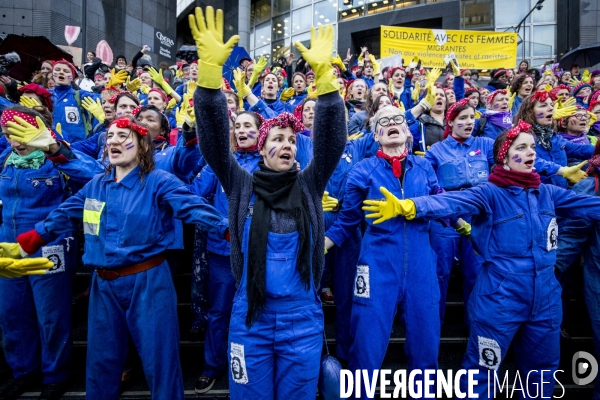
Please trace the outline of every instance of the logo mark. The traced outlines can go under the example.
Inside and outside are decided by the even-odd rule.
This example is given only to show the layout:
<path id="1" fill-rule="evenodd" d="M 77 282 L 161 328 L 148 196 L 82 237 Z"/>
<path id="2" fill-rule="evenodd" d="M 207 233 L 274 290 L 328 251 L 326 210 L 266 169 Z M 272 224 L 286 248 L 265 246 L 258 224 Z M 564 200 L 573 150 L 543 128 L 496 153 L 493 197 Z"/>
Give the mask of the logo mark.
<path id="1" fill-rule="evenodd" d="M 158 38 L 162 45 L 168 46 L 170 47 L 174 45 L 174 41 L 171 39 L 165 36 L 159 31 L 156 32 L 156 37 Z"/>
<path id="2" fill-rule="evenodd" d="M 580 351 L 575 353 L 572 359 L 572 377 L 575 384 L 580 386 L 587 385 L 593 382 L 598 373 L 598 364 L 594 356 L 587 352 L 584 351 Z"/>

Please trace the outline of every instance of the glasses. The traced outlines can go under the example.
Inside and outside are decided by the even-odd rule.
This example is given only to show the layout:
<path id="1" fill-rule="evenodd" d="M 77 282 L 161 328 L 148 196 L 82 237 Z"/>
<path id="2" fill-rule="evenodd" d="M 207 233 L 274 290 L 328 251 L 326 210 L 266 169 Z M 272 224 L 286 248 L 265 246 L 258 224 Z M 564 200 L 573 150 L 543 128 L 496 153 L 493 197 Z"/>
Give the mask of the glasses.
<path id="1" fill-rule="evenodd" d="M 586 121 L 590 119 L 590 116 L 587 114 L 577 114 L 573 115 L 573 117 L 581 121 Z"/>
<path id="2" fill-rule="evenodd" d="M 405 121 L 405 117 L 402 115 L 396 115 L 398 116 L 390 117 L 384 117 L 380 118 L 377 122 L 380 126 L 384 127 L 388 126 L 392 119 L 396 124 L 401 124 Z"/>

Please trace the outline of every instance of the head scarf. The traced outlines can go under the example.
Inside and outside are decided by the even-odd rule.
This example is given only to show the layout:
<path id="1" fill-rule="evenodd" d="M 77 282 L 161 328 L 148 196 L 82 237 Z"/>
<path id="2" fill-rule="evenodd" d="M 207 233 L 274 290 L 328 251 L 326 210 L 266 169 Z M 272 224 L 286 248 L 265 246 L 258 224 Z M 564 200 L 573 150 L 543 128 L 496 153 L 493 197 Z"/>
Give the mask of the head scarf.
<path id="1" fill-rule="evenodd" d="M 587 87 L 593 90 L 593 86 L 588 83 L 583 82 L 579 84 L 573 89 L 573 96 L 576 97 L 577 97 L 578 92 Z"/>
<path id="2" fill-rule="evenodd" d="M 71 63 L 64 59 L 61 59 L 61 60 L 53 62 L 53 67 L 57 65 L 58 64 L 64 64 L 68 66 L 72 73 L 72 78 L 75 79 L 76 79 L 78 75 L 75 66 Z"/>
<path id="3" fill-rule="evenodd" d="M 565 90 L 570 91 L 570 87 L 566 85 L 562 84 L 560 84 L 552 89 L 549 93 L 550 93 L 550 96 L 554 102 L 555 101 L 558 99 L 558 92 L 562 90 Z"/>
<path id="4" fill-rule="evenodd" d="M 491 106 L 493 103 L 495 99 L 498 94 L 502 94 L 506 95 L 507 93 L 507 91 L 503 89 L 498 89 L 500 90 L 496 90 L 489 95 L 487 99 L 487 105 Z"/>
<path id="5" fill-rule="evenodd" d="M 448 122 L 452 121 L 457 117 L 459 113 L 456 109 L 460 106 L 463 106 L 468 105 L 469 101 L 468 99 L 463 99 L 459 101 L 458 101 L 451 106 L 450 107 L 446 113 L 446 127 L 444 133 L 444 140 L 451 132 L 451 128 Z"/>
<path id="6" fill-rule="evenodd" d="M 40 97 L 48 110 L 52 112 L 53 111 L 53 107 L 52 94 L 46 89 L 34 83 L 31 83 L 26 85 L 19 88 L 18 91 L 20 94 L 27 93 L 33 93 Z"/>
<path id="7" fill-rule="evenodd" d="M 112 125 L 115 125 L 120 128 L 128 128 L 138 133 L 142 136 L 146 136 L 148 132 L 148 129 L 130 120 L 130 119 L 126 117 L 123 117 L 116 119 L 109 125 L 109 130 Z"/>
<path id="8" fill-rule="evenodd" d="M 19 117 L 37 128 L 39 128 L 35 117 L 25 113 L 15 110 L 9 109 L 5 109 L 7 110 L 3 111 L 0 120 L 0 126 L 8 126 L 8 122 L 12 122 L 19 123 L 15 119 L 15 117 Z"/>
<path id="9" fill-rule="evenodd" d="M 259 129 L 259 135 L 257 145 L 257 149 L 259 152 L 262 148 L 269 132 L 271 128 L 276 127 L 284 128 L 289 127 L 293 130 L 295 134 L 299 133 L 305 129 L 300 120 L 297 119 L 294 115 L 287 112 L 284 112 L 274 118 L 270 118 L 263 122 Z"/>
<path id="10" fill-rule="evenodd" d="M 507 132 L 505 140 L 500 148 L 496 157 L 496 164 L 502 164 L 504 160 L 513 141 L 517 138 L 520 133 L 524 132 L 528 132 L 532 129 L 532 125 L 520 119 L 516 126 Z"/>

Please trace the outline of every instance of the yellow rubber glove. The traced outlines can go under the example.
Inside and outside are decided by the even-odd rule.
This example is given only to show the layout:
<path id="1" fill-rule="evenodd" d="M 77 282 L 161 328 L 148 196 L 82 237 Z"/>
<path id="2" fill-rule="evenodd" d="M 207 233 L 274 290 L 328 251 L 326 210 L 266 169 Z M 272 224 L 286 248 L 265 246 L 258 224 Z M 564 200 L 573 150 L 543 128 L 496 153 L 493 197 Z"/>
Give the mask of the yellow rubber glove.
<path id="1" fill-rule="evenodd" d="M 0 258 L 0 277 L 5 278 L 16 278 L 24 276 L 37 275 L 44 275 L 48 269 L 52 268 L 54 264 L 46 258 L 32 258 L 17 260 L 10 258 Z"/>
<path id="2" fill-rule="evenodd" d="M 569 80 L 569 85 L 573 87 L 574 87 L 581 83 L 581 81 L 574 77 Z"/>
<path id="3" fill-rule="evenodd" d="M 21 96 L 20 101 L 19 101 L 22 106 L 32 109 L 35 107 L 39 107 L 41 106 L 37 99 L 24 96 Z"/>
<path id="4" fill-rule="evenodd" d="M 475 110 L 475 119 L 480 119 L 482 115 L 480 111 Z"/>
<path id="5" fill-rule="evenodd" d="M 378 224 L 400 215 L 404 216 L 406 219 L 411 220 L 416 216 L 416 206 L 412 200 L 401 200 L 391 193 L 384 187 L 380 187 L 381 193 L 385 196 L 386 200 L 366 200 L 362 203 L 365 205 L 361 208 L 365 211 L 370 211 L 374 213 L 365 215 L 365 218 L 376 219 L 372 224 Z"/>
<path id="6" fill-rule="evenodd" d="M 165 81 L 162 73 L 162 69 L 158 71 L 152 67 L 151 67 L 148 72 L 150 76 L 150 78 L 160 86 L 167 95 L 169 95 L 174 91 L 172 87 Z"/>
<path id="7" fill-rule="evenodd" d="M 393 96 L 395 96 L 393 83 L 392 79 L 389 79 L 388 84 L 388 89 L 389 93 Z"/>
<path id="8" fill-rule="evenodd" d="M 465 224 L 461 227 L 455 230 L 460 234 L 466 236 L 470 236 L 471 234 L 471 224 L 465 222 Z"/>
<path id="9" fill-rule="evenodd" d="M 515 92 L 509 97 L 508 102 L 508 110 L 512 110 L 513 105 L 516 97 L 517 95 L 517 93 Z"/>
<path id="10" fill-rule="evenodd" d="M 167 104 L 166 109 L 167 111 L 171 110 L 177 105 L 177 101 L 173 98 L 171 98 Z"/>
<path id="11" fill-rule="evenodd" d="M 364 66 L 364 52 L 361 51 L 361 52 L 358 57 L 357 61 L 357 65 L 361 67 Z"/>
<path id="12" fill-rule="evenodd" d="M 436 82 L 439 77 L 441 76 L 442 72 L 440 68 L 435 67 L 431 69 L 431 71 L 426 70 L 427 84 L 427 86 Z"/>
<path id="13" fill-rule="evenodd" d="M 411 97 L 414 103 L 416 103 L 419 101 L 420 93 L 421 89 L 419 81 L 417 81 L 411 94 Z M 429 108 L 431 108 L 430 106 Z"/>
<path id="14" fill-rule="evenodd" d="M 183 101 L 180 107 L 176 112 L 175 114 L 175 118 L 178 130 L 179 129 L 181 129 L 185 121 L 185 117 L 187 110 L 189 102 Z"/>
<path id="15" fill-rule="evenodd" d="M 199 62 L 198 85 L 205 88 L 214 89 L 220 89 L 222 84 L 222 71 L 223 65 L 230 55 L 234 46 L 239 40 L 239 35 L 233 35 L 225 44 L 223 40 L 223 11 L 219 9 L 215 13 L 213 7 L 207 5 L 206 10 L 206 19 L 201 8 L 195 7 L 195 15 L 189 15 L 189 23 L 193 37 L 195 41 L 199 58 Z"/>
<path id="16" fill-rule="evenodd" d="M 290 98 L 294 96 L 295 92 L 294 88 L 288 88 L 281 91 L 280 100 L 284 102 L 288 101 Z"/>
<path id="17" fill-rule="evenodd" d="M 195 112 L 193 107 L 188 107 L 186 111 L 185 118 L 185 122 L 189 127 L 193 127 L 196 125 L 196 121 Z"/>
<path id="18" fill-rule="evenodd" d="M 394 103 L 395 106 L 404 113 L 405 111 L 406 113 L 405 107 L 402 101 L 396 100 Z"/>
<path id="19" fill-rule="evenodd" d="M 587 177 L 587 174 L 581 169 L 588 161 L 584 161 L 579 164 L 572 166 L 568 167 L 564 167 L 563 178 L 567 179 L 570 183 L 574 184 Z"/>
<path id="20" fill-rule="evenodd" d="M 425 152 L 419 151 L 414 151 L 414 154 L 420 156 L 424 157 L 425 156 Z"/>
<path id="21" fill-rule="evenodd" d="M 255 83 L 259 80 L 258 79 L 266 67 L 267 65 L 267 59 L 263 56 L 261 56 L 258 61 L 259 62 L 255 62 L 254 67 L 253 73 L 252 73 L 250 78 L 248 84 L 249 87 L 253 87 Z"/>
<path id="22" fill-rule="evenodd" d="M 559 104 L 559 108 L 562 108 L 576 105 L 576 99 L 573 97 L 569 97 L 566 101 L 562 102 L 562 98 L 559 98 L 557 102 Z"/>
<path id="23" fill-rule="evenodd" d="M 142 84 L 140 88 L 140 91 L 144 94 L 148 94 L 150 90 L 150 87 L 148 85 Z"/>
<path id="24" fill-rule="evenodd" d="M 589 70 L 585 69 L 582 75 L 582 77 L 581 82 L 588 83 L 592 82 L 591 81 L 591 75 L 589 71 Z"/>
<path id="25" fill-rule="evenodd" d="M 189 82 L 188 80 L 186 94 L 188 93 L 190 94 L 190 98 L 193 97 L 193 93 L 194 94 L 197 87 L 197 82 L 193 80 L 190 80 Z"/>
<path id="26" fill-rule="evenodd" d="M 315 99 L 319 96 L 318 95 L 317 89 L 315 84 L 314 84 L 307 86 L 307 98 Z"/>
<path id="27" fill-rule="evenodd" d="M 239 67 L 233 71 L 234 78 L 233 82 L 236 89 L 238 97 L 243 98 L 247 97 L 246 96 L 252 92 L 250 86 L 245 83 L 245 73 Z"/>
<path id="28" fill-rule="evenodd" d="M 329 194 L 326 190 L 322 198 L 322 204 L 323 212 L 330 212 L 334 210 L 338 205 L 339 203 L 338 199 L 329 196 Z"/>
<path id="29" fill-rule="evenodd" d="M 552 118 L 556 120 L 572 116 L 573 115 L 577 112 L 577 107 L 575 106 L 562 106 L 561 108 L 561 105 L 558 101 L 554 106 Z"/>
<path id="30" fill-rule="evenodd" d="M 140 89 L 141 85 L 141 80 L 138 78 L 136 78 L 132 80 L 128 77 L 126 82 L 126 86 L 127 90 L 133 93 Z"/>
<path id="31" fill-rule="evenodd" d="M 456 77 L 460 77 L 460 69 L 456 63 L 454 59 L 453 59 L 449 61 L 454 75 Z"/>
<path id="32" fill-rule="evenodd" d="M 61 136 L 62 134 L 62 127 L 61 123 L 57 123 L 56 126 L 56 130 Z"/>
<path id="33" fill-rule="evenodd" d="M 129 76 L 129 73 L 125 70 L 120 70 L 118 73 L 114 68 L 111 72 L 111 75 L 109 80 L 107 84 L 107 87 L 113 87 L 117 88 L 121 84 L 125 83 Z"/>
<path id="34" fill-rule="evenodd" d="M 324 25 L 319 28 L 318 36 L 314 27 L 311 27 L 311 36 L 310 49 L 307 49 L 301 42 L 296 42 L 295 45 L 302 55 L 303 58 L 308 62 L 315 72 L 315 82 L 317 89 L 317 94 L 320 95 L 339 91 L 339 87 L 337 79 L 334 75 L 332 66 L 330 62 L 331 55 L 333 51 L 334 35 L 333 27 L 330 25 Z"/>
<path id="35" fill-rule="evenodd" d="M 10 136 L 10 138 L 23 144 L 37 148 L 43 151 L 48 151 L 51 144 L 56 144 L 55 138 L 52 138 L 50 130 L 45 125 L 40 117 L 36 117 L 36 121 L 38 128 L 19 117 L 15 115 L 14 119 L 16 122 L 11 121 L 7 123 Z"/>
<path id="36" fill-rule="evenodd" d="M 426 94 L 425 96 L 418 104 L 426 110 L 430 110 L 433 106 L 435 104 L 436 98 L 436 90 L 434 85 L 432 82 L 427 88 Z"/>
<path id="37" fill-rule="evenodd" d="M 96 102 L 89 97 L 85 97 L 81 102 L 82 107 L 95 117 L 99 122 L 103 123 L 106 118 L 103 108 L 101 104 L 100 99 L 96 99 Z"/>
<path id="38" fill-rule="evenodd" d="M 377 62 L 377 61 L 374 55 L 370 54 L 369 53 L 369 58 L 373 66 L 373 75 L 375 76 L 380 74 L 381 72 L 381 64 Z"/>
<path id="39" fill-rule="evenodd" d="M 597 122 L 597 118 L 596 114 L 589 111 L 588 110 L 588 114 L 590 118 L 590 119 L 588 123 L 587 128 L 588 129 L 595 123 Z"/>
<path id="40" fill-rule="evenodd" d="M 359 132 L 348 136 L 347 139 L 347 140 L 352 141 L 350 140 L 355 140 L 364 136 L 364 132 Z"/>
<path id="41" fill-rule="evenodd" d="M 175 76 L 178 78 L 183 78 L 183 71 L 178 69 L 176 72 Z"/>
<path id="42" fill-rule="evenodd" d="M 339 67 L 342 72 L 346 70 L 345 66 L 342 60 L 338 54 L 336 57 L 332 57 L 331 59 L 331 63 L 332 65 L 336 65 Z"/>
<path id="43" fill-rule="evenodd" d="M 23 251 L 19 243 L 0 242 L 0 257 L 6 257 L 14 259 L 20 259 L 29 255 Z"/>
<path id="44" fill-rule="evenodd" d="M 551 92 L 553 90 L 553 86 L 549 84 L 547 84 L 542 88 L 547 92 Z"/>

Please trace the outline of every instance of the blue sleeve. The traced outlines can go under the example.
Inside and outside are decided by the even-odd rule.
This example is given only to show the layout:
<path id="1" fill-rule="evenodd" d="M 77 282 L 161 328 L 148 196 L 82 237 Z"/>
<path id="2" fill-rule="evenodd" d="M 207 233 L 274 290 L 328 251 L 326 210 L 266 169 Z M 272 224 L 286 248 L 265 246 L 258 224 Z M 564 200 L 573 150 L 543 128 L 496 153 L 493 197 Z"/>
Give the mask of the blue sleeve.
<path id="1" fill-rule="evenodd" d="M 260 99 L 254 106 L 250 107 L 249 111 L 255 112 L 260 114 L 263 118 L 267 119 L 277 117 L 278 115 L 275 111 L 270 108 L 264 101 L 265 100 Z"/>
<path id="2" fill-rule="evenodd" d="M 202 157 L 198 147 L 194 141 L 186 144 L 184 137 L 180 137 L 172 154 L 171 165 L 173 173 L 184 182 L 189 182 L 193 174 L 194 169 L 198 164 L 201 158 Z"/>
<path id="3" fill-rule="evenodd" d="M 191 191 L 196 195 L 202 197 L 206 198 L 211 197 L 216 192 L 217 188 L 218 181 L 212 169 L 208 165 L 207 167 L 202 169 L 202 170 L 199 174 L 194 180 L 190 186 Z"/>
<path id="4" fill-rule="evenodd" d="M 434 144 L 425 154 L 424 158 L 428 161 L 434 170 L 435 171 L 437 171 L 438 163 L 437 164 L 437 159 L 435 156 L 435 150 L 434 146 L 438 144 Z"/>
<path id="5" fill-rule="evenodd" d="M 412 92 L 412 86 L 411 81 L 412 80 L 407 77 L 405 80 L 404 85 L 404 90 L 400 97 L 400 101 L 404 104 L 406 110 L 408 110 L 412 109 L 415 105 L 414 100 L 413 102 L 411 94 Z"/>
<path id="6" fill-rule="evenodd" d="M 427 166 L 426 170 L 427 174 L 428 186 L 430 190 L 429 194 L 431 195 L 435 195 L 440 194 L 445 192 L 443 188 L 439 185 L 437 178 L 437 176 L 433 167 L 429 161 L 425 159 Z"/>
<path id="7" fill-rule="evenodd" d="M 48 243 L 53 241 L 61 235 L 71 232 L 75 229 L 71 220 L 79 220 L 83 219 L 83 213 L 86 196 L 87 184 L 84 188 L 63 202 L 59 207 L 52 211 L 44 221 L 39 222 L 35 225 L 35 229 L 40 236 Z"/>
<path id="8" fill-rule="evenodd" d="M 551 175 L 555 175 L 561 167 L 560 165 L 550 161 L 548 161 L 540 157 L 536 157 L 534 165 L 535 169 L 538 174 L 543 173 L 548 176 Z"/>
<path id="9" fill-rule="evenodd" d="M 424 140 L 422 133 L 422 126 L 421 122 L 413 118 L 414 123 L 409 123 L 409 129 L 413 137 L 413 151 L 426 151 L 423 144 Z M 410 111 L 406 112 L 410 114 Z"/>
<path id="10" fill-rule="evenodd" d="M 594 146 L 586 144 L 578 144 L 568 141 L 561 137 L 559 143 L 562 147 L 563 146 L 568 157 L 577 158 L 587 160 L 593 157 L 594 151 Z"/>
<path id="11" fill-rule="evenodd" d="M 465 96 L 465 92 L 464 85 L 465 79 L 461 77 L 455 77 L 453 84 L 453 90 L 455 94 L 456 100 L 457 101 L 463 100 Z"/>
<path id="12" fill-rule="evenodd" d="M 72 151 L 66 146 L 61 143 L 59 150 L 55 153 L 47 157 L 53 164 L 56 169 L 69 177 L 69 179 L 83 186 L 89 182 L 96 174 L 103 172 L 96 160 L 82 153 L 76 151 Z"/>
<path id="13" fill-rule="evenodd" d="M 357 149 L 358 160 L 356 162 L 360 161 L 362 159 L 371 157 L 375 155 L 379 149 L 379 143 L 374 140 L 374 133 L 367 133 L 362 137 L 354 140 L 353 142 Z"/>
<path id="14" fill-rule="evenodd" d="M 348 123 L 348 134 L 351 135 L 360 132 L 364 127 L 364 120 L 362 117 L 362 113 L 358 112 L 353 115 Z"/>
<path id="15" fill-rule="evenodd" d="M 101 135 L 103 135 L 105 131 L 101 131 L 84 140 L 78 141 L 70 145 L 71 148 L 93 158 L 97 157 L 99 150 L 99 144 L 101 141 Z"/>
<path id="16" fill-rule="evenodd" d="M 304 170 L 309 164 L 313 158 L 314 153 L 313 152 L 313 144 L 312 140 L 308 137 L 299 133 L 297 136 L 297 150 L 296 159 L 300 164 L 301 170 Z"/>
<path id="17" fill-rule="evenodd" d="M 554 185 L 545 185 L 552 193 L 556 214 L 560 216 L 572 219 L 581 219 L 595 221 L 600 221 L 600 197 L 596 196 L 591 196 L 578 194 L 571 190 L 564 189 Z"/>
<path id="18" fill-rule="evenodd" d="M 6 108 L 11 107 L 17 105 L 17 104 L 10 101 L 4 97 L 2 96 L 0 96 L 0 113 L 4 111 Z"/>
<path id="19" fill-rule="evenodd" d="M 448 192 L 435 196 L 425 196 L 411 199 L 415 204 L 417 212 L 416 218 L 434 219 L 455 218 L 470 216 L 474 216 L 489 212 L 489 208 L 485 194 L 483 190 L 483 185 L 481 185 L 460 191 Z"/>
<path id="20" fill-rule="evenodd" d="M 196 224 L 200 226 L 200 229 L 221 238 L 225 238 L 225 232 L 228 227 L 228 221 L 213 206 L 209 205 L 205 199 L 195 195 L 177 178 L 173 175 L 167 174 L 167 178 L 162 181 L 158 191 L 158 203 L 162 205 L 167 205 L 172 209 L 174 217 L 188 224 Z"/>
<path id="21" fill-rule="evenodd" d="M 363 168 L 355 168 L 350 171 L 346 184 L 345 193 L 341 209 L 337 218 L 333 225 L 329 228 L 325 234 L 328 237 L 338 246 L 342 246 L 352 232 L 362 221 L 364 217 L 364 213 L 362 209 L 363 202 L 366 198 L 367 191 L 365 187 L 369 179 Z"/>

